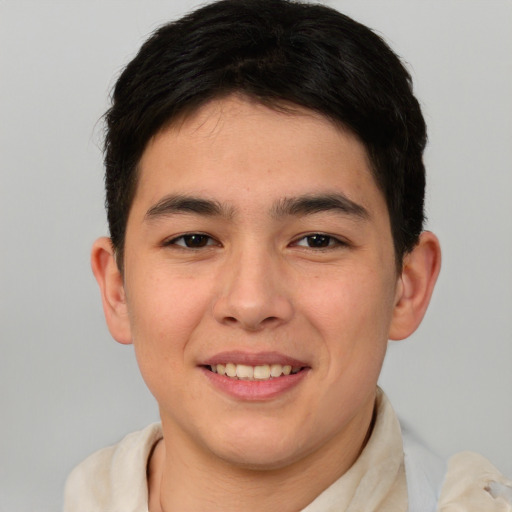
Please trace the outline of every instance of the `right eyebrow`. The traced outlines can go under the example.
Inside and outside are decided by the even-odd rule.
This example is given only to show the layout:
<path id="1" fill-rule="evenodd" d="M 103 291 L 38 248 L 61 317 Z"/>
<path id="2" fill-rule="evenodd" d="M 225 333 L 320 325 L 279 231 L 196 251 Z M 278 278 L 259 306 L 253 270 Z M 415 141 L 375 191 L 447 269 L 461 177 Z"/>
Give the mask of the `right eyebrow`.
<path id="1" fill-rule="evenodd" d="M 333 211 L 362 220 L 367 220 L 370 216 L 368 210 L 361 205 L 351 200 L 343 194 L 335 193 L 327 194 L 311 194 L 295 197 L 287 197 L 280 200 L 275 204 L 272 210 L 273 215 L 280 217 L 286 215 L 304 216 L 324 212 Z"/>
<path id="2" fill-rule="evenodd" d="M 217 216 L 230 217 L 232 214 L 232 210 L 226 207 L 217 201 L 208 199 L 185 195 L 170 195 L 164 197 L 148 209 L 145 215 L 145 219 L 149 220 L 175 214 L 191 213 L 206 216 Z"/>

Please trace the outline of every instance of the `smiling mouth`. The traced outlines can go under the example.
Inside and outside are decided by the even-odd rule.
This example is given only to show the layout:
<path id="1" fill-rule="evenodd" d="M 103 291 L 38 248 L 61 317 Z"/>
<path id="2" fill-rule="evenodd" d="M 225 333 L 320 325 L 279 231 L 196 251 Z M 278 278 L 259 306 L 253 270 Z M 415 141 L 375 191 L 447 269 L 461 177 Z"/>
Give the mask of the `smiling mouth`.
<path id="1" fill-rule="evenodd" d="M 258 381 L 263 381 L 280 378 L 290 375 L 296 374 L 306 369 L 306 367 L 292 367 L 291 365 L 269 364 L 258 365 L 254 366 L 241 364 L 229 363 L 221 364 L 208 365 L 204 367 L 212 372 L 235 380 Z"/>

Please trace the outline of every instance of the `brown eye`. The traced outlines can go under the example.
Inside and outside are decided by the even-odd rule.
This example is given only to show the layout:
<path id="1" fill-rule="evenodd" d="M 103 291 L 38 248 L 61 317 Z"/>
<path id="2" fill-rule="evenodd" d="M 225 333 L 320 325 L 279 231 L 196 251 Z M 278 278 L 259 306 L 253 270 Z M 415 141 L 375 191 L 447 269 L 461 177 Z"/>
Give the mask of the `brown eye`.
<path id="1" fill-rule="evenodd" d="M 331 236 L 320 234 L 313 234 L 315 235 L 310 235 L 305 238 L 308 247 L 315 248 L 323 248 L 328 247 L 333 244 L 333 240 Z"/>
<path id="2" fill-rule="evenodd" d="M 193 249 L 197 249 L 216 244 L 215 241 L 209 236 L 204 234 L 198 233 L 193 233 L 191 234 L 183 235 L 169 241 L 164 244 L 169 246 L 172 245 Z"/>
<path id="3" fill-rule="evenodd" d="M 322 233 L 311 233 L 313 234 L 306 235 L 299 239 L 294 243 L 295 246 L 312 249 L 333 249 L 346 247 L 348 243 L 334 236 Z"/>
<path id="4" fill-rule="evenodd" d="M 184 243 L 187 247 L 192 248 L 198 248 L 206 246 L 208 243 L 209 237 L 205 235 L 198 234 L 195 234 L 191 235 L 187 235 L 183 237 Z"/>

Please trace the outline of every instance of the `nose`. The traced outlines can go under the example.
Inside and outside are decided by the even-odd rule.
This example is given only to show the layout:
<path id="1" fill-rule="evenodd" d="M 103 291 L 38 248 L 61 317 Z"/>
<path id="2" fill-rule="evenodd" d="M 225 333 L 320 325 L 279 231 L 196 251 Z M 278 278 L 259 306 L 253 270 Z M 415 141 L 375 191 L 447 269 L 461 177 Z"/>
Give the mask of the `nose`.
<path id="1" fill-rule="evenodd" d="M 249 250 L 244 253 L 234 255 L 230 260 L 225 262 L 222 274 L 220 290 L 213 309 L 214 316 L 218 322 L 227 325 L 237 326 L 248 331 L 258 331 L 263 329 L 276 327 L 287 322 L 292 318 L 294 311 L 285 276 L 279 262 L 279 258 L 268 251 L 258 250 Z"/>

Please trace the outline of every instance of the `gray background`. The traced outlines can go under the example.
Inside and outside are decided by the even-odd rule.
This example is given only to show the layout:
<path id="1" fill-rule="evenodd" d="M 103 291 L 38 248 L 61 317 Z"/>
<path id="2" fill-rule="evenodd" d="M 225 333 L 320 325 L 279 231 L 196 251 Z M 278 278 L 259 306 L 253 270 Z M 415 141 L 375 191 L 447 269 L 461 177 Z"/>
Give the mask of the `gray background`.
<path id="1" fill-rule="evenodd" d="M 162 23 L 198 4 L 190 1 L 0 1 L 0 341 L 0 511 L 55 511 L 61 507 L 61 491 L 67 472 L 86 455 L 157 419 L 157 409 L 139 376 L 131 349 L 112 342 L 104 323 L 98 291 L 89 268 L 89 249 L 95 237 L 107 233 L 103 207 L 100 117 L 107 105 L 107 94 L 122 66 L 131 58 L 148 33 Z M 512 169 L 512 1 L 480 0 L 338 1 L 327 2 L 379 31 L 409 64 L 429 127 L 430 141 L 426 156 L 428 171 L 428 227 L 440 235 L 444 256 L 443 268 L 432 305 L 421 328 L 410 340 L 391 344 L 381 381 L 399 413 L 442 456 L 467 448 L 488 456 L 504 473 L 512 474 Z"/>

